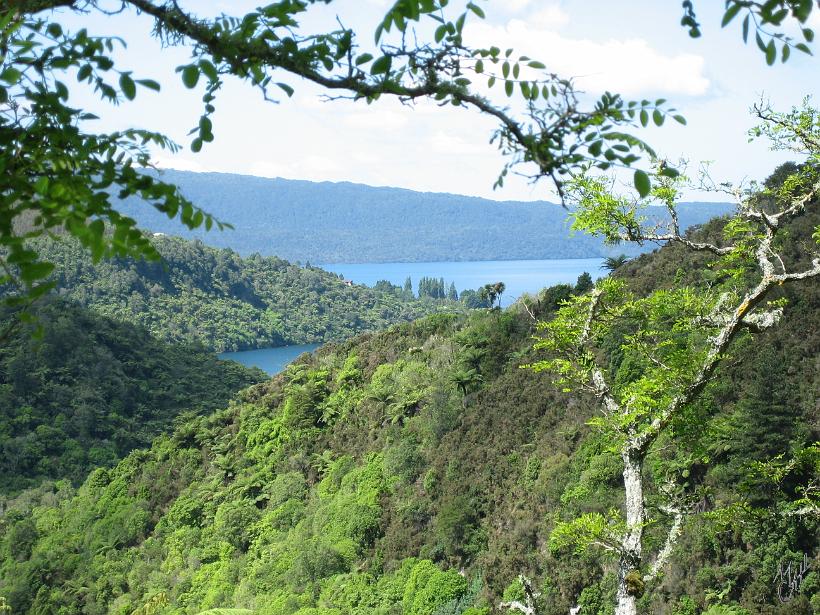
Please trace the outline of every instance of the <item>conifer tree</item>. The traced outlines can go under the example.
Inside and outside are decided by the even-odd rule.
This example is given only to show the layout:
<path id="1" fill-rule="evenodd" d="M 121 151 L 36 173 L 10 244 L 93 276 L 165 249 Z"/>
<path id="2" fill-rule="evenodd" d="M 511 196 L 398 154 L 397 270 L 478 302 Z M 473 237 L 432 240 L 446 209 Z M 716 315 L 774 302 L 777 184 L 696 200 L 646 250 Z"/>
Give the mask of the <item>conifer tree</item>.
<path id="1" fill-rule="evenodd" d="M 447 298 L 452 301 L 458 301 L 459 297 L 457 290 L 455 286 L 454 282 L 451 282 L 448 290 L 448 294 Z"/>

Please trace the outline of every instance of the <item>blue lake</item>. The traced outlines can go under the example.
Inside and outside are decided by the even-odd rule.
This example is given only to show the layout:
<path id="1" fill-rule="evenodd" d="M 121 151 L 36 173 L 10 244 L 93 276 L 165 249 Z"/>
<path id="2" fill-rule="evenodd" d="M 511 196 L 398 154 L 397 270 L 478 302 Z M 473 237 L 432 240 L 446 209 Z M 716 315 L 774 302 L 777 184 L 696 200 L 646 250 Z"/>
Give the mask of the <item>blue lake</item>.
<path id="1" fill-rule="evenodd" d="M 489 283 L 504 282 L 507 287 L 502 297 L 502 306 L 508 306 L 524 293 L 535 293 L 545 287 L 563 283 L 574 284 L 582 272 L 589 272 L 595 280 L 606 273 L 602 268 L 603 258 L 587 259 L 563 259 L 541 260 L 441 262 L 336 264 L 321 265 L 325 269 L 341 275 L 357 284 L 372 286 L 382 279 L 397 285 L 403 285 L 406 278 L 411 277 L 415 292 L 418 288 L 418 280 L 423 277 L 444 278 L 446 286 L 453 282 L 459 292 L 468 289 L 475 289 Z M 284 370 L 286 366 L 301 354 L 315 350 L 320 344 L 307 344 L 255 350 L 220 353 L 219 358 L 234 360 L 245 365 L 258 367 L 269 374 L 274 375 Z"/>
<path id="2" fill-rule="evenodd" d="M 522 260 L 500 261 L 430 262 L 395 263 L 333 264 L 319 265 L 324 269 L 342 275 L 356 284 L 372 286 L 381 279 L 397 285 L 403 285 L 407 277 L 411 277 L 414 291 L 418 291 L 418 280 L 423 277 L 444 278 L 447 287 L 453 281 L 459 292 L 468 289 L 476 289 L 488 283 L 504 282 L 506 289 L 502 297 L 502 306 L 508 306 L 524 293 L 534 293 L 546 287 L 562 283 L 574 284 L 581 273 L 588 272 L 595 279 L 606 274 L 602 268 L 603 258 L 581 259 Z"/>
<path id="3" fill-rule="evenodd" d="M 303 353 L 311 352 L 320 346 L 320 344 L 307 344 L 303 345 L 295 345 L 272 348 L 232 352 L 224 352 L 217 355 L 222 359 L 232 360 L 251 367 L 258 367 L 269 374 L 274 375 L 284 370 L 287 365 Z"/>

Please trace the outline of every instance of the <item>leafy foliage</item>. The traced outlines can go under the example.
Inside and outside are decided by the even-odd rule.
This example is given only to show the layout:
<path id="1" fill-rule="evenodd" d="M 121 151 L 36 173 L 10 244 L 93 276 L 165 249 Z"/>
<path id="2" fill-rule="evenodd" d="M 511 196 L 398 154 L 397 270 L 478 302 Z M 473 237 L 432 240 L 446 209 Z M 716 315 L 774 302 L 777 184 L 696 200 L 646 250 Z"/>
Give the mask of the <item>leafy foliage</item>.
<path id="1" fill-rule="evenodd" d="M 750 33 L 754 33 L 756 45 L 763 54 L 768 65 L 773 65 L 779 57 L 784 64 L 789 58 L 793 49 L 811 55 L 810 44 L 814 41 L 815 31 L 808 26 L 809 19 L 816 6 L 812 0 L 772 0 L 765 2 L 751 2 L 743 0 L 730 0 L 726 3 L 720 27 L 726 27 L 742 15 L 741 28 L 743 41 L 747 44 Z M 695 13 L 694 4 L 691 0 L 685 0 L 681 3 L 685 12 L 680 24 L 688 29 L 693 38 L 701 37 L 701 30 Z M 797 40 L 788 34 L 787 23 L 801 32 Z"/>

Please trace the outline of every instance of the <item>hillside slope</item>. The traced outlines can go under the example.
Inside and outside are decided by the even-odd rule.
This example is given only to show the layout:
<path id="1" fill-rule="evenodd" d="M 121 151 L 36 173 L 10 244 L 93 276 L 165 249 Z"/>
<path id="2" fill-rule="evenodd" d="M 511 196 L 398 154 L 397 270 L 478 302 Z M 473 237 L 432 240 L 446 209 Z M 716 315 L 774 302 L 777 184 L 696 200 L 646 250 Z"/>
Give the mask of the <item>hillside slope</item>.
<path id="1" fill-rule="evenodd" d="M 215 351 L 234 350 L 339 340 L 363 331 L 380 329 L 397 322 L 410 320 L 436 311 L 462 309 L 459 305 L 446 302 L 405 298 L 401 293 L 347 285 L 335 275 L 318 269 L 299 267 L 279 258 L 254 256 L 243 258 L 231 250 L 210 248 L 201 242 L 169 237 L 156 237 L 152 240 L 164 259 L 160 263 L 120 259 L 104 260 L 94 264 L 87 252 L 73 241 L 39 241 L 34 246 L 43 257 L 58 265 L 54 276 L 57 294 L 106 316 L 144 326 L 158 339 L 201 343 Z"/>
<path id="2" fill-rule="evenodd" d="M 236 229 L 222 232 L 192 232 L 133 199 L 123 203 L 123 210 L 147 229 L 185 237 L 197 237 L 214 246 L 231 248 L 245 255 L 255 252 L 295 261 L 321 263 L 402 262 L 584 258 L 616 255 L 626 250 L 632 256 L 642 250 L 628 246 L 605 246 L 599 239 L 580 235 L 570 237 L 566 211 L 554 203 L 497 201 L 451 194 L 417 192 L 398 188 L 374 187 L 351 183 L 313 182 L 213 173 L 199 173 L 165 170 L 162 178 L 181 187 L 184 194 L 219 219 L 231 223 Z M 724 203 L 692 203 L 681 205 L 680 220 L 684 228 L 730 212 L 731 207 Z"/>
<path id="3" fill-rule="evenodd" d="M 619 459 L 585 423 L 597 410 L 588 397 L 564 394 L 545 377 L 519 368 L 533 359 L 531 314 L 512 308 L 505 312 L 483 310 L 467 315 L 438 315 L 323 349 L 271 380 L 245 391 L 223 411 L 187 423 L 146 450 L 134 452 L 114 469 L 95 471 L 77 492 L 65 485 L 27 494 L 7 503 L 0 524 L 0 594 L 8 598 L 15 613 L 128 613 L 149 601 L 168 602 L 162 613 L 197 613 L 210 608 L 243 608 L 270 615 L 408 614 L 485 614 L 502 600 L 521 596 L 517 575 L 526 574 L 541 592 L 541 613 L 566 614 L 577 603 L 584 613 L 605 614 L 613 591 L 613 566 L 602 559 L 549 551 L 546 542 L 559 511 L 604 510 L 619 503 Z M 722 409 L 704 439 L 701 461 L 689 461 L 701 511 L 716 510 L 742 496 L 760 508 L 740 521 L 709 513 L 691 516 L 659 591 L 641 605 L 646 614 L 693 615 L 712 605 L 738 603 L 708 613 L 811 614 L 820 604 L 820 584 L 808 575 L 787 602 L 781 603 L 778 569 L 805 556 L 812 567 L 818 564 L 820 520 L 810 516 L 773 517 L 769 512 L 811 473 L 765 488 L 753 464 L 810 444 L 820 436 L 817 399 L 820 380 L 820 291 L 816 284 L 785 291 L 791 304 L 779 326 L 734 349 L 735 361 L 725 364 L 703 401 Z M 674 246 L 630 263 L 618 273 L 637 290 L 690 281 L 698 258 Z M 545 318 L 572 289 L 557 286 L 544 292 L 530 310 Z M 683 447 L 665 446 L 659 455 L 688 460 L 686 433 Z M 820 220 L 815 216 L 793 232 L 800 242 Z"/>
<path id="4" fill-rule="evenodd" d="M 263 372 L 218 359 L 199 344 L 172 345 L 156 340 L 140 327 L 106 318 L 60 300 L 40 307 L 35 313 L 42 328 L 41 337 L 32 337 L 32 326 L 25 327 L 0 345 L 0 494 L 38 485 L 44 479 L 68 479 L 78 484 L 96 467 L 113 465 L 135 448 L 148 446 L 155 436 L 166 431 L 182 413 L 205 414 L 224 406 L 239 390 L 267 378 Z"/>

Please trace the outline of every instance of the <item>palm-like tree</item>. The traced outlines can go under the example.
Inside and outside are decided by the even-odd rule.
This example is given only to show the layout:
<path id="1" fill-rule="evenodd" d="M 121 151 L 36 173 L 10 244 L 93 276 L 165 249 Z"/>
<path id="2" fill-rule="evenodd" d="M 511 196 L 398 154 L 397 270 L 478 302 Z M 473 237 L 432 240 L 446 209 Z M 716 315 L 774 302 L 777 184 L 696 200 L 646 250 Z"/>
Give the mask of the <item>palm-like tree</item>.
<path id="1" fill-rule="evenodd" d="M 497 298 L 499 308 L 501 305 L 501 296 L 504 292 L 506 288 L 506 284 L 502 282 L 498 282 L 493 285 L 493 290 L 496 298 Z"/>
<path id="2" fill-rule="evenodd" d="M 456 371 L 451 374 L 450 381 L 454 383 L 462 393 L 462 397 L 468 394 L 470 388 L 480 383 L 484 380 L 482 375 L 474 368 L 459 367 Z"/>
<path id="3" fill-rule="evenodd" d="M 630 260 L 625 254 L 623 254 L 613 257 L 608 257 L 604 259 L 602 266 L 609 271 L 613 272 L 618 269 Z"/>

